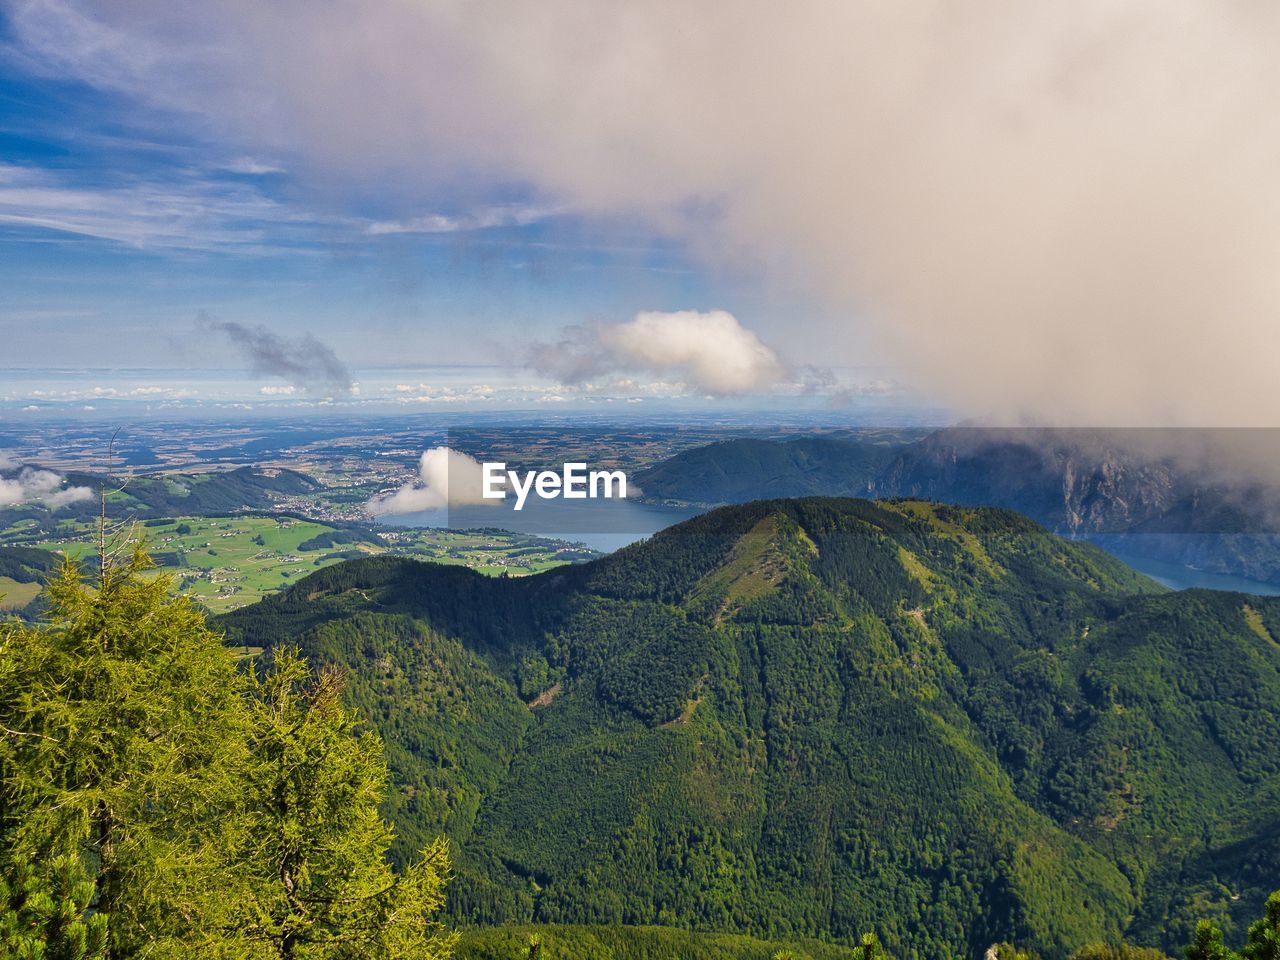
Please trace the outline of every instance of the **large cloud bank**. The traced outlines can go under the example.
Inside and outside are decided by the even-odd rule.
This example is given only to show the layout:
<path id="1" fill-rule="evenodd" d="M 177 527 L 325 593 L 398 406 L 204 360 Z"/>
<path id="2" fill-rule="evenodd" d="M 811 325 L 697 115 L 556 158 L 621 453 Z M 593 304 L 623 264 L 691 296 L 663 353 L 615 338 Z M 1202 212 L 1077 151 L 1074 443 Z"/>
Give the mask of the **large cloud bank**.
<path id="1" fill-rule="evenodd" d="M 777 4 L 767 2 L 602 4 L 588 0 L 473 4 L 454 1 L 212 0 L 200 5 L 145 0 L 33 0 L 9 4 L 13 29 L 23 49 L 76 76 L 200 118 L 251 152 L 280 157 L 328 188 L 391 184 L 410 218 L 447 184 L 484 193 L 498 185 L 525 182 L 542 201 L 578 211 L 648 218 L 717 258 L 757 265 L 845 311 L 919 383 L 960 404 L 1083 422 L 1280 423 L 1273 373 L 1280 367 L 1280 271 L 1274 267 L 1280 239 L 1280 6 L 1245 0 L 980 0 Z M 829 362 L 854 361 L 848 326 L 809 329 L 801 318 L 793 335 L 821 346 Z"/>
<path id="2" fill-rule="evenodd" d="M 724 311 L 641 312 L 630 322 L 569 327 L 557 343 L 538 344 L 529 351 L 528 361 L 535 370 L 566 383 L 580 384 L 596 377 L 618 374 L 639 374 L 679 381 L 700 392 L 717 396 L 768 391 L 780 382 L 787 370 L 777 354 L 751 331 L 744 328 L 733 315 Z"/>

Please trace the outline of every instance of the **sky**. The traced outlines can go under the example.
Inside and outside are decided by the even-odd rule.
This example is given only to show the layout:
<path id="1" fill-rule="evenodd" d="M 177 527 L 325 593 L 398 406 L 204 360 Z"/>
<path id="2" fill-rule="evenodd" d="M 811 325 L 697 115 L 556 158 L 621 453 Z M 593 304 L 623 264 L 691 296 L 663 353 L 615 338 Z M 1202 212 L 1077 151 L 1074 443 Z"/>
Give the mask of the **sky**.
<path id="1" fill-rule="evenodd" d="M 3 333 L 9 365 L 175 365 L 190 361 L 236 363 L 231 347 L 198 334 L 201 316 L 268 327 L 282 334 L 316 333 L 358 365 L 493 361 L 493 346 L 526 329 L 624 312 L 642 295 L 647 306 L 698 304 L 712 297 L 706 278 L 690 266 L 678 248 L 648 234 L 592 226 L 514 203 L 493 208 L 421 207 L 422 231 L 395 232 L 372 199 L 315 195 L 274 161 L 247 156 L 119 93 L 65 78 L 54 66 L 17 53 L 11 23 L 6 20 L 0 84 L 0 224 Z"/>
<path id="2" fill-rule="evenodd" d="M 696 4 L 423 0 L 0 0 L 0 369 L 92 371 L 77 390 L 118 390 L 101 369 L 209 370 L 239 380 L 240 392 L 313 403 L 366 397 L 383 369 L 483 366 L 485 380 L 584 397 L 688 396 L 706 402 L 825 397 L 833 408 L 888 394 L 981 418 L 1074 425 L 1272 425 L 1280 421 L 1272 380 L 1280 359 L 1280 270 L 1280 9 L 1257 0 L 1014 0 Z M 10 373 L 6 404 L 31 399 Z"/>
<path id="3" fill-rule="evenodd" d="M 289 350 L 308 337 L 321 342 L 350 373 L 357 397 L 389 399 L 403 405 L 450 405 L 500 393 L 532 403 L 603 392 L 623 399 L 702 394 L 699 383 L 667 382 L 653 369 L 645 376 L 614 376 L 609 364 L 595 364 L 593 384 L 556 377 L 556 345 L 575 346 L 599 329 L 624 327 L 641 313 L 699 311 L 774 317 L 821 307 L 781 294 L 740 265 L 707 262 L 690 251 L 685 241 L 640 218 L 578 212 L 517 181 L 441 184 L 427 196 L 416 188 L 402 194 L 376 170 L 335 183 L 307 166 L 305 151 L 265 148 L 209 126 L 198 110 L 159 104 L 81 62 L 68 65 L 56 51 L 79 16 L 72 4 L 13 3 L 0 20 L 0 337 L 4 344 L 0 401 L 16 409 L 64 402 L 82 409 L 105 400 L 252 400 L 277 405 L 334 400 L 336 391 L 278 371 L 257 369 L 225 327 L 266 331 Z M 888 389 L 885 369 L 842 372 L 842 380 L 880 396 Z M 789 378 L 774 370 L 796 393 L 811 392 L 802 371 Z M 339 386 L 337 400 L 355 400 Z"/>

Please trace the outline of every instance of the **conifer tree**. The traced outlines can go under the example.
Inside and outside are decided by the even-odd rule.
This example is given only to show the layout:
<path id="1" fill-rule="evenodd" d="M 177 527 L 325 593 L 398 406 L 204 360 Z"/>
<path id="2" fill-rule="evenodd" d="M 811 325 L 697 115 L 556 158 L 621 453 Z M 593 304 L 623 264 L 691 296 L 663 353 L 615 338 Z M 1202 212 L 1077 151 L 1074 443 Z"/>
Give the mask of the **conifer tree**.
<path id="1" fill-rule="evenodd" d="M 1197 925 L 1192 943 L 1185 950 L 1186 960 L 1236 960 L 1237 955 L 1224 945 L 1222 930 L 1210 921 L 1201 919 Z"/>
<path id="2" fill-rule="evenodd" d="M 133 957 L 144 950 L 161 957 L 167 944 L 178 950 L 208 929 L 222 886 L 210 880 L 216 865 L 210 842 L 211 818 L 235 802 L 237 770 L 244 764 L 247 712 L 243 680 L 232 655 L 188 601 L 168 597 L 169 578 L 141 576 L 150 563 L 140 551 L 118 568 L 104 564 L 97 588 L 85 584 L 75 564 L 68 562 L 48 588 L 52 610 L 48 626 L 10 626 L 0 640 L 0 804 L 0 868 L 12 889 L 23 863 L 81 863 L 91 887 L 92 929 L 105 926 L 107 960 Z"/>
<path id="3" fill-rule="evenodd" d="M 1266 902 L 1263 917 L 1249 926 L 1247 942 L 1242 952 L 1245 960 L 1280 960 L 1280 890 L 1271 894 Z"/>
<path id="4" fill-rule="evenodd" d="M 862 936 L 861 941 L 854 949 L 852 953 L 853 960 L 891 960 L 890 956 L 874 933 L 868 932 Z"/>
<path id="5" fill-rule="evenodd" d="M 13 960 L 102 960 L 106 951 L 108 916 L 102 913 L 86 915 L 94 891 L 80 861 L 64 855 L 53 860 L 50 871 L 43 875 L 34 865 L 21 864 L 0 879 L 0 955 Z"/>
<path id="6" fill-rule="evenodd" d="M 235 924 L 248 941 L 267 946 L 269 957 L 338 960 L 361 958 L 433 960 L 450 956 L 455 938 L 433 917 L 443 904 L 443 889 L 448 869 L 447 847 L 442 839 L 424 851 L 422 859 L 395 875 L 385 858 L 394 833 L 377 811 L 386 790 L 386 768 L 380 739 L 341 703 L 342 675 L 330 669 L 313 676 L 295 652 L 277 650 L 272 670 L 254 682 L 257 694 L 241 825 L 229 857 L 240 876 L 236 887 L 247 892 Z"/>

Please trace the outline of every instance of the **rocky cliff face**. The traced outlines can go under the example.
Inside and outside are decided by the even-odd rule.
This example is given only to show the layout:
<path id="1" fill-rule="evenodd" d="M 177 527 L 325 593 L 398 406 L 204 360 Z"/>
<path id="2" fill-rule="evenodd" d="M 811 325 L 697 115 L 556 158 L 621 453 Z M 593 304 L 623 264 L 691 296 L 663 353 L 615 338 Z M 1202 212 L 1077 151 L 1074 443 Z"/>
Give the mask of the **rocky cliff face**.
<path id="1" fill-rule="evenodd" d="M 1173 458 L 1154 458 L 1126 441 L 1125 435 L 1069 430 L 956 428 L 940 431 L 899 453 L 874 484 L 877 495 L 916 497 L 976 505 L 999 505 L 1027 514 L 1056 532 L 1075 534 L 1125 531 L 1168 513 L 1185 498 L 1199 493 L 1194 481 L 1184 475 Z"/>

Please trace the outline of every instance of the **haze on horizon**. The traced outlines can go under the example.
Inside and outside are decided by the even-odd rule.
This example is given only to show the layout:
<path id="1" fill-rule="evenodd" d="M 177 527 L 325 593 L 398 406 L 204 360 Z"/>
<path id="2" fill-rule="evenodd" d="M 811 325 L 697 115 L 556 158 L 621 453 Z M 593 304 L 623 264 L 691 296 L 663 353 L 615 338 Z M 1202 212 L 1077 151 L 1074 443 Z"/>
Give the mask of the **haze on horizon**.
<path id="1" fill-rule="evenodd" d="M 1270 385 L 1279 357 L 1280 274 L 1273 261 L 1280 244 L 1280 9 L 1244 0 L 1029 2 L 685 5 L 666 0 L 629 8 L 563 0 L 544 5 L 380 2 L 210 0 L 202 4 L 84 0 L 2 0 L 7 162 L 0 166 L 0 214 L 11 293 L 0 322 L 16 364 L 87 363 L 106 329 L 119 328 L 116 362 L 176 366 L 196 354 L 295 385 L 307 377 L 244 354 L 243 343 L 304 345 L 325 367 L 324 390 L 344 389 L 347 368 L 412 356 L 417 363 L 494 362 L 575 384 L 664 384 L 710 396 L 831 390 L 827 367 L 890 367 L 922 397 L 970 414 L 1071 424 L 1280 425 Z"/>

